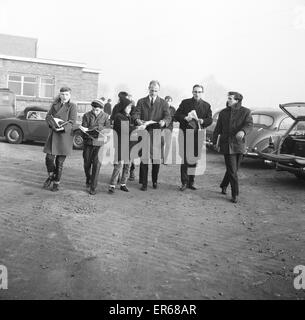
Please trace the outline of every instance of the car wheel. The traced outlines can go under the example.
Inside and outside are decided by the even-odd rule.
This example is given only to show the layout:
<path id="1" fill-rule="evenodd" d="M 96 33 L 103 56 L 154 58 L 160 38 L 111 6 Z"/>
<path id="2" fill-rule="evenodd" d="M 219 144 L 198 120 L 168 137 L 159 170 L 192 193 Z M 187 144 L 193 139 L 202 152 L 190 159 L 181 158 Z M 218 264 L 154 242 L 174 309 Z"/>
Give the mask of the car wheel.
<path id="1" fill-rule="evenodd" d="M 83 147 L 83 141 L 82 132 L 80 130 L 76 130 L 73 135 L 73 147 L 76 149 L 82 149 Z"/>
<path id="2" fill-rule="evenodd" d="M 302 173 L 295 173 L 295 175 L 298 179 L 305 180 L 305 172 L 304 174 Z"/>
<path id="3" fill-rule="evenodd" d="M 20 127 L 13 125 L 12 125 L 8 127 L 5 132 L 6 140 L 10 143 L 14 144 L 18 144 L 22 143 L 23 139 L 23 133 Z"/>

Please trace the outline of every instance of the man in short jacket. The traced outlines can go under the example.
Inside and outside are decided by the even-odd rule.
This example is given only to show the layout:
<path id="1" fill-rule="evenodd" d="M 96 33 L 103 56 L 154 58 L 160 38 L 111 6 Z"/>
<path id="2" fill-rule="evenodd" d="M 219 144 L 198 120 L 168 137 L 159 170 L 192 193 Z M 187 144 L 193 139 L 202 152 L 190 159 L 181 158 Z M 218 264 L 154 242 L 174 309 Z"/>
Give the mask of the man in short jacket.
<path id="1" fill-rule="evenodd" d="M 243 155 L 246 151 L 246 146 L 245 137 L 252 129 L 253 125 L 253 121 L 250 110 L 241 105 L 244 96 L 237 92 L 229 92 L 228 94 L 227 107 L 220 112 L 213 134 L 213 142 L 214 148 L 219 150 L 224 156 L 226 167 L 226 172 L 220 185 L 222 194 L 226 194 L 226 190 L 230 183 L 232 195 L 231 201 L 234 203 L 238 202 L 239 189 L 238 176 L 237 174 Z"/>
<path id="2" fill-rule="evenodd" d="M 84 145 L 83 149 L 84 169 L 86 177 L 86 187 L 88 188 L 91 195 L 96 195 L 96 188 L 98 183 L 98 179 L 101 166 L 98 156 L 100 150 L 101 144 L 97 145 L 95 142 L 98 138 L 99 133 L 105 128 L 110 126 L 109 115 L 103 111 L 104 107 L 103 103 L 100 99 L 96 99 L 91 102 L 92 110 L 84 114 L 82 121 L 82 126 L 92 131 L 95 130 L 98 134 L 95 136 L 91 136 L 83 132 Z"/>

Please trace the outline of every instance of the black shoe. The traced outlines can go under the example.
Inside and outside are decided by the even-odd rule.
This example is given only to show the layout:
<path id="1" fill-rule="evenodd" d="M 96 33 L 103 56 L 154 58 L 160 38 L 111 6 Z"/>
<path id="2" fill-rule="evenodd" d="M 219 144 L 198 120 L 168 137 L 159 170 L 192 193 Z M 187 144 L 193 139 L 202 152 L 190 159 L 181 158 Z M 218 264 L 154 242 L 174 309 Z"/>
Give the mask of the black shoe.
<path id="1" fill-rule="evenodd" d="M 186 184 L 182 184 L 179 189 L 181 191 L 185 191 L 187 189 L 187 185 Z"/>
<path id="2" fill-rule="evenodd" d="M 52 191 L 55 192 L 59 191 L 59 183 L 55 183 L 54 181 L 52 188 Z"/>
<path id="3" fill-rule="evenodd" d="M 226 189 L 227 191 L 227 187 L 221 187 L 221 194 L 222 194 L 226 195 L 227 193 Z"/>
<path id="4" fill-rule="evenodd" d="M 139 190 L 143 191 L 147 191 L 147 185 L 142 185 L 141 189 Z"/>
<path id="5" fill-rule="evenodd" d="M 108 190 L 109 193 L 113 194 L 115 191 L 115 187 L 111 186 L 110 186 Z"/>
<path id="6" fill-rule="evenodd" d="M 135 179 L 135 175 L 133 171 L 130 171 L 130 174 L 128 180 L 130 181 L 134 181 Z"/>
<path id="7" fill-rule="evenodd" d="M 189 184 L 188 188 L 192 190 L 197 190 L 198 188 L 193 184 Z"/>
<path id="8" fill-rule="evenodd" d="M 94 188 L 90 188 L 89 193 L 91 195 L 95 195 L 96 194 L 96 190 Z"/>
<path id="9" fill-rule="evenodd" d="M 236 196 L 232 196 L 231 202 L 234 203 L 238 203 L 238 197 Z"/>
<path id="10" fill-rule="evenodd" d="M 53 176 L 49 176 L 45 181 L 43 185 L 43 188 L 46 189 L 50 187 L 51 183 L 53 180 Z"/>
<path id="11" fill-rule="evenodd" d="M 129 190 L 126 185 L 121 185 L 120 188 L 120 190 L 127 192 L 129 192 Z"/>
<path id="12" fill-rule="evenodd" d="M 157 182 L 153 182 L 153 189 L 157 189 L 158 187 L 158 186 Z"/>

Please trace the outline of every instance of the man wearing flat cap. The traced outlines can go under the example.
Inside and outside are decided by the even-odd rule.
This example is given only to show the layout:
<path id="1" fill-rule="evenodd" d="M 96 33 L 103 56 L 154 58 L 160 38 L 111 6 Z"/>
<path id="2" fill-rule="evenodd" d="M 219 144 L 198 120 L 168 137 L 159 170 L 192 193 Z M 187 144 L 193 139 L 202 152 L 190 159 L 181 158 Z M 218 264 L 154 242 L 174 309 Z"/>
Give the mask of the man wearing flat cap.
<path id="1" fill-rule="evenodd" d="M 91 102 L 92 110 L 88 112 L 83 115 L 82 123 L 82 127 L 89 129 L 86 133 L 83 133 L 84 146 L 83 150 L 84 168 L 85 173 L 86 177 L 86 186 L 89 191 L 90 195 L 95 195 L 98 182 L 98 178 L 101 166 L 98 156 L 99 151 L 101 146 L 96 143 L 99 133 L 106 127 L 110 127 L 109 115 L 103 111 L 104 105 L 102 101 L 98 99 L 96 99 Z"/>

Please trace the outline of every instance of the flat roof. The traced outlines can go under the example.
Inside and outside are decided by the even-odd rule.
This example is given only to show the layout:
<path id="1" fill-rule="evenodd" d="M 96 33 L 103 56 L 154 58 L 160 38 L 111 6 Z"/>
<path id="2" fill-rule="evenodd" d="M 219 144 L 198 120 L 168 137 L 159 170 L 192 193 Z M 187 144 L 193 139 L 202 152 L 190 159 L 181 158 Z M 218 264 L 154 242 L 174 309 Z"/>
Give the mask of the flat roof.
<path id="1" fill-rule="evenodd" d="M 95 73 L 100 73 L 100 70 L 96 69 L 90 69 L 86 68 L 86 64 L 84 63 L 65 61 L 47 59 L 35 58 L 22 57 L 12 56 L 0 54 L 0 59 L 10 60 L 26 62 L 31 62 L 44 64 L 55 65 L 66 66 L 83 68 L 84 70 L 83 69 L 84 72 Z"/>

